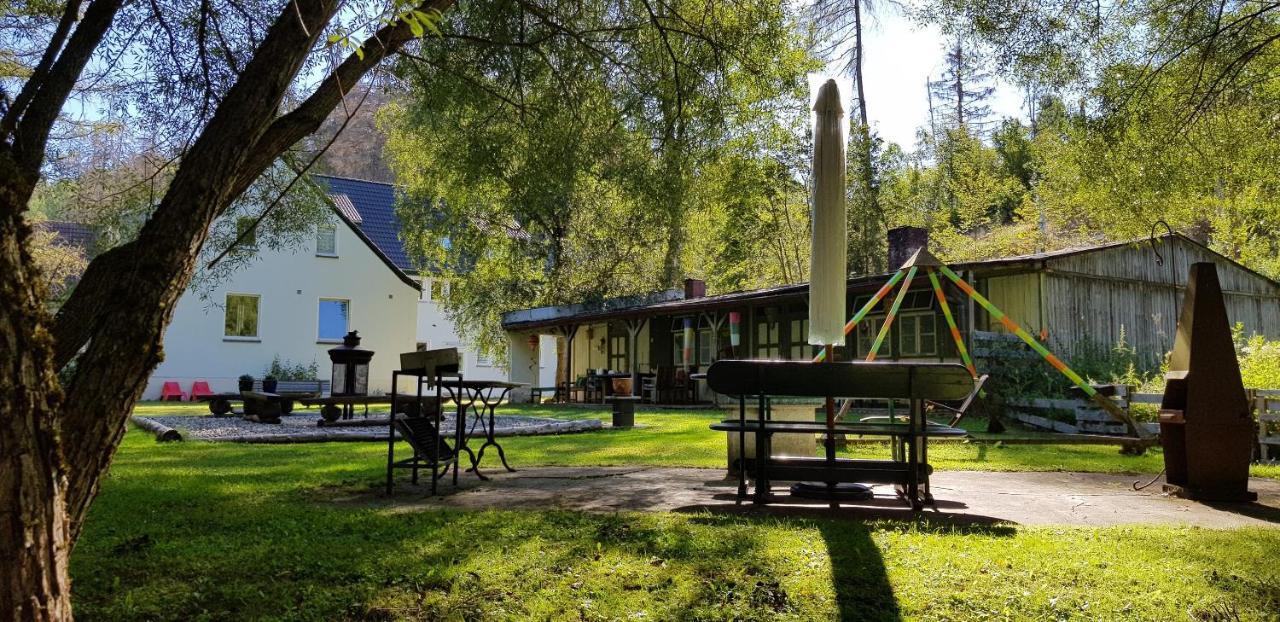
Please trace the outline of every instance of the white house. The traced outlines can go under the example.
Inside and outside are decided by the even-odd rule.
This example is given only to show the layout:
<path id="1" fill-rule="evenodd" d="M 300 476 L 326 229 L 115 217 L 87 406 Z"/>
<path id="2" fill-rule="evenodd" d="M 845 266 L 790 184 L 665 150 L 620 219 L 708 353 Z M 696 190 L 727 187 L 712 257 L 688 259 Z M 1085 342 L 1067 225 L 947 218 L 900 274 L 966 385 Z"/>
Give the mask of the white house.
<path id="1" fill-rule="evenodd" d="M 400 240 L 400 222 L 395 213 L 396 189 L 391 184 L 316 175 L 315 180 L 327 187 L 334 213 L 330 225 L 320 227 L 311 241 L 296 250 L 262 251 L 204 298 L 189 290 L 180 300 L 164 338 L 165 359 L 151 377 L 143 399 L 157 399 L 165 381 L 177 381 L 184 392 L 198 379 L 207 380 L 215 392 L 235 391 L 237 378 L 244 373 L 259 379 L 275 357 L 305 366 L 315 362 L 321 379 L 331 375 L 327 350 L 337 345 L 348 330 L 358 330 L 363 347 L 374 351 L 369 378 L 370 392 L 389 391 L 392 371 L 398 367 L 398 354 L 416 349 L 458 347 L 462 352 L 465 378 L 506 379 L 506 370 L 467 348 L 444 313 L 441 298 L 447 292 L 449 283 L 416 273 Z M 554 373 L 554 347 L 547 347 L 549 360 L 539 361 L 541 376 Z"/>

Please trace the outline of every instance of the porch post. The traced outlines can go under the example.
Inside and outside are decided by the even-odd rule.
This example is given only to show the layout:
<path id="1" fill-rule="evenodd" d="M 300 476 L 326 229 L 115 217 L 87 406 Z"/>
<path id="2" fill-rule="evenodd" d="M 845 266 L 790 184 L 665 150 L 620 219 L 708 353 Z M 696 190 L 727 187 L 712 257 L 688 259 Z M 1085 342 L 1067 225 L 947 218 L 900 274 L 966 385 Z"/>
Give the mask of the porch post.
<path id="1" fill-rule="evenodd" d="M 632 390 L 631 396 L 639 395 L 638 356 L 638 334 L 643 328 L 647 321 L 647 317 L 638 319 L 628 319 L 626 323 L 629 335 L 628 360 L 631 372 Z"/>

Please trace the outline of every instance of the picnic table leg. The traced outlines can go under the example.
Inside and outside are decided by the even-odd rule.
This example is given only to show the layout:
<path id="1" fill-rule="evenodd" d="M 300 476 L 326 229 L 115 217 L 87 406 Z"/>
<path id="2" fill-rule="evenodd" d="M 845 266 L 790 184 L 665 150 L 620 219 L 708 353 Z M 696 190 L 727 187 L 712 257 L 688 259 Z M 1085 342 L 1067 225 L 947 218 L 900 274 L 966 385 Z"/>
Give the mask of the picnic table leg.
<path id="1" fill-rule="evenodd" d="M 507 387 L 492 404 L 486 404 L 488 411 L 488 420 L 487 439 L 485 445 L 481 447 L 481 452 L 477 457 L 478 463 L 482 456 L 484 447 L 491 445 L 497 449 L 501 463 L 508 472 L 515 472 L 516 470 L 509 466 L 505 457 L 505 453 L 502 447 L 496 440 L 496 416 L 495 414 L 496 406 L 501 403 L 502 399 L 508 395 L 511 389 Z"/>
<path id="2" fill-rule="evenodd" d="M 394 423 L 395 401 L 395 395 L 398 376 L 398 372 L 393 372 L 392 416 L 389 420 L 387 458 L 386 493 L 389 497 L 392 493 L 394 462 L 394 444 L 395 440 Z"/>
<path id="3" fill-rule="evenodd" d="M 739 421 L 740 425 L 739 432 L 739 454 L 738 459 L 739 483 L 736 504 L 740 505 L 742 501 L 748 494 L 746 479 L 745 438 L 745 396 L 739 396 Z"/>
<path id="4" fill-rule="evenodd" d="M 764 430 L 764 423 L 766 419 L 766 401 L 763 394 L 759 397 L 758 418 L 760 424 L 757 428 L 755 440 L 755 467 L 756 475 L 754 503 L 759 504 L 767 503 L 767 498 L 770 492 L 767 476 L 768 449 L 766 440 L 767 436 Z"/>
<path id="5" fill-rule="evenodd" d="M 918 428 L 918 421 L 922 414 L 922 401 L 914 398 L 911 401 L 908 429 L 908 439 L 909 443 L 907 448 L 909 476 L 908 481 L 908 498 L 913 511 L 923 509 L 923 505 L 920 500 L 919 481 L 920 472 L 917 436 L 920 432 Z"/>

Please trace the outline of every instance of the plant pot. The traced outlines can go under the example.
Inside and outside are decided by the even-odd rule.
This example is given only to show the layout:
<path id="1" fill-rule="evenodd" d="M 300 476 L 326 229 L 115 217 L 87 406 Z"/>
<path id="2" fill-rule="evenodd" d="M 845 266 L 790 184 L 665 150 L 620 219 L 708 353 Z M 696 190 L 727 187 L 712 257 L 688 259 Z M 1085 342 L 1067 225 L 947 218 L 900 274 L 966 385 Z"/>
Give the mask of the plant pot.
<path id="1" fill-rule="evenodd" d="M 253 384 L 254 384 L 252 380 L 238 380 L 238 386 L 240 391 L 253 391 Z"/>
<path id="2" fill-rule="evenodd" d="M 274 379 L 270 379 L 262 381 L 263 392 L 268 393 L 275 393 L 278 385 L 278 381 Z"/>

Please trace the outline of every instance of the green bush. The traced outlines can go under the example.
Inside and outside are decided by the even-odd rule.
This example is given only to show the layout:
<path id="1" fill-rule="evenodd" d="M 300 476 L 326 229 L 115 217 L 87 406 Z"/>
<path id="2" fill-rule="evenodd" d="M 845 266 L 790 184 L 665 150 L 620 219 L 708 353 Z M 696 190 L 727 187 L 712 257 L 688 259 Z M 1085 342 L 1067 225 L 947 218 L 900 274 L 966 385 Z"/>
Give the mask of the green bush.
<path id="1" fill-rule="evenodd" d="M 987 386 L 990 392 L 1005 398 L 1067 398 L 1073 384 L 1067 377 L 1047 363 L 1022 342 L 993 342 L 990 347 L 993 356 L 983 357 L 977 362 L 981 372 L 991 376 Z M 1108 344 L 1086 341 L 1077 342 L 1069 347 L 1054 343 L 1048 344 L 1050 350 L 1090 384 L 1121 384 L 1139 387 L 1140 392 L 1163 385 L 1162 368 L 1139 354 L 1126 340 L 1123 331 L 1116 343 Z"/>
<path id="2" fill-rule="evenodd" d="M 308 365 L 293 362 L 287 359 L 281 359 L 279 355 L 275 355 L 271 364 L 264 371 L 264 377 L 273 377 L 278 380 L 291 381 L 316 380 L 319 375 L 319 366 L 314 360 Z"/>
<path id="3" fill-rule="evenodd" d="M 1280 341 L 1268 341 L 1263 335 L 1255 334 L 1247 338 L 1243 337 L 1243 325 L 1237 324 L 1233 332 L 1243 383 L 1246 388 L 1267 389 L 1280 389 Z"/>

